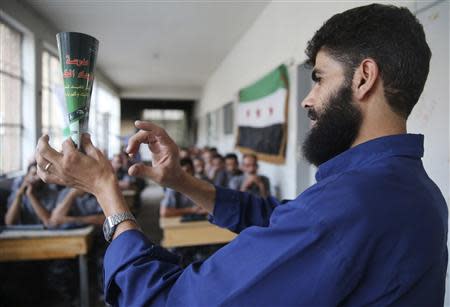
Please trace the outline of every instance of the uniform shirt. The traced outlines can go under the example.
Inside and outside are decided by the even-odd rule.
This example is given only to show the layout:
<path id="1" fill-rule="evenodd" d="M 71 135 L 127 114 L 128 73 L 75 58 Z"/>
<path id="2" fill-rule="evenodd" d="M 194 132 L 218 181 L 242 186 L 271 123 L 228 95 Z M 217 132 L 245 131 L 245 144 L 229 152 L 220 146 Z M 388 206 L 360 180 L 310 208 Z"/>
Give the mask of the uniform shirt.
<path id="1" fill-rule="evenodd" d="M 176 208 L 176 209 L 193 207 L 196 206 L 194 202 L 184 195 L 172 189 L 168 188 L 164 191 L 164 196 L 162 200 L 161 201 L 161 206 L 168 208 Z"/>
<path id="2" fill-rule="evenodd" d="M 58 191 L 52 186 L 44 183 L 39 189 L 34 189 L 35 196 L 46 210 L 50 212 L 55 208 L 58 195 Z M 21 205 L 20 210 L 20 216 L 17 224 L 29 225 L 27 224 L 42 224 L 42 222 L 36 214 L 34 209 L 33 209 L 31 201 L 25 192 L 22 197 Z M 11 194 L 9 195 L 7 204 L 8 210 L 12 205 L 22 182 L 24 178 L 23 176 L 21 179 L 16 179 L 13 183 Z"/>
<path id="3" fill-rule="evenodd" d="M 110 244 L 105 257 L 105 293 L 107 303 L 123 306 L 373 306 L 443 306 L 447 263 L 447 206 L 439 189 L 427 175 L 422 164 L 423 136 L 403 134 L 378 138 L 351 148 L 321 165 L 316 175 L 317 183 L 305 191 L 294 200 L 281 205 L 273 198 L 262 199 L 248 193 L 217 188 L 213 222 L 240 234 L 236 238 L 205 261 L 192 264 L 183 270 L 177 264 L 176 257 L 164 249 L 154 245 L 138 230 L 130 230 L 122 233 Z"/>
<path id="4" fill-rule="evenodd" d="M 248 175 L 244 174 L 243 175 L 237 176 L 232 177 L 229 182 L 228 187 L 231 189 L 240 191 L 242 185 L 246 180 L 248 177 Z M 270 194 L 270 182 L 268 178 L 266 176 L 258 175 L 258 176 L 262 181 L 265 188 L 268 194 Z M 258 196 L 260 196 L 261 192 L 259 188 L 256 184 L 252 184 L 248 190 L 246 191 L 248 192 Z"/>
<path id="5" fill-rule="evenodd" d="M 222 187 L 227 187 L 228 185 L 228 179 L 229 181 L 228 173 L 225 171 L 227 170 L 218 170 L 215 174 L 213 179 L 212 181 L 214 185 Z"/>

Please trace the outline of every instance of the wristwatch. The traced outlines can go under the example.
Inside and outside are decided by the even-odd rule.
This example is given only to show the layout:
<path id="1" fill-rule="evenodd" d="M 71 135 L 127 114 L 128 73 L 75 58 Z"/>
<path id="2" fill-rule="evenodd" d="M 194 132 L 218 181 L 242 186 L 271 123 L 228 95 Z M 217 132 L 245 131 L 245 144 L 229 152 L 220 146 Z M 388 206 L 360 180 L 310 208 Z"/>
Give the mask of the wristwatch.
<path id="1" fill-rule="evenodd" d="M 103 226 L 103 231 L 105 239 L 107 242 L 111 242 L 111 241 L 116 230 L 118 225 L 123 222 L 129 220 L 133 221 L 133 222 L 137 223 L 137 222 L 134 216 L 129 212 L 124 212 L 116 214 L 110 216 L 105 219 Z"/>

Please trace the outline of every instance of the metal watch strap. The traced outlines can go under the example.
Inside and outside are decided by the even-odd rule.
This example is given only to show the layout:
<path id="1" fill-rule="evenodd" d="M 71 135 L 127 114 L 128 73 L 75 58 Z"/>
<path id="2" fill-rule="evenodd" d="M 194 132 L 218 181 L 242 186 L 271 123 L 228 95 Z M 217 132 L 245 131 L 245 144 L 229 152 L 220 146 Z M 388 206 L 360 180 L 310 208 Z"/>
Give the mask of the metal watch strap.
<path id="1" fill-rule="evenodd" d="M 105 233 L 105 239 L 110 242 L 118 225 L 123 222 L 129 220 L 136 222 L 136 220 L 132 213 L 128 212 L 121 212 L 123 213 L 118 213 L 113 215 L 106 218 L 106 223 L 107 221 L 110 231 L 108 235 L 109 238 L 107 238 Z"/>

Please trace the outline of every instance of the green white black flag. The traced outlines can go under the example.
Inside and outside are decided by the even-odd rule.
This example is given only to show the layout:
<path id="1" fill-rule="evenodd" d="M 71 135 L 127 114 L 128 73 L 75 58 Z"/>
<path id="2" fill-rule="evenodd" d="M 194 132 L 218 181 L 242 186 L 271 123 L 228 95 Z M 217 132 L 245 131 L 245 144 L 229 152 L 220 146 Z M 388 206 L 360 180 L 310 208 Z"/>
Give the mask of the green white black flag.
<path id="1" fill-rule="evenodd" d="M 238 130 L 237 147 L 243 152 L 252 152 L 258 154 L 260 159 L 276 163 L 283 163 L 287 136 L 287 118 L 288 96 L 288 77 L 286 65 L 282 65 L 277 68 L 253 84 L 243 89 L 239 93 L 239 101 L 237 111 L 237 120 Z"/>

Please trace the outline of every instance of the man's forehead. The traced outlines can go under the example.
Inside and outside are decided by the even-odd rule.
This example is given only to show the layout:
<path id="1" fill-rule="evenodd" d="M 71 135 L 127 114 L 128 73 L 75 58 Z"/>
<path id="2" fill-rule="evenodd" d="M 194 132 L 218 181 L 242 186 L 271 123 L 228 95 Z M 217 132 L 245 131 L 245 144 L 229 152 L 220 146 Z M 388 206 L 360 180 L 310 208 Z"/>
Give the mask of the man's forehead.
<path id="1" fill-rule="evenodd" d="M 315 64 L 313 70 L 314 73 L 319 74 L 342 73 L 344 72 L 344 68 L 341 62 L 338 61 L 333 58 L 327 51 L 321 50 L 316 54 Z"/>

